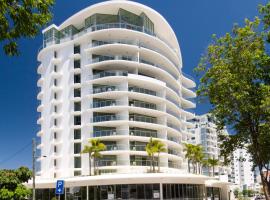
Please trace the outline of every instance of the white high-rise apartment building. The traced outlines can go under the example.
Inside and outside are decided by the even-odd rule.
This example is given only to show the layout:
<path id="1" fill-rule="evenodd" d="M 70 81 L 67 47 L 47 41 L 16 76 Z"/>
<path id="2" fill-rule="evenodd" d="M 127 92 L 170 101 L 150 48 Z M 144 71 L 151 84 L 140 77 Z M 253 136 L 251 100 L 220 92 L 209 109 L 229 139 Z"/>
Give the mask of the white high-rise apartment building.
<path id="1" fill-rule="evenodd" d="M 220 142 L 218 138 L 218 132 L 216 124 L 215 124 L 213 119 L 210 114 L 204 114 L 199 116 L 196 116 L 192 121 L 194 122 L 194 126 L 195 127 L 190 130 L 192 134 L 190 141 L 193 144 L 200 144 L 203 148 L 205 158 L 212 158 L 220 160 L 222 163 L 222 159 L 220 155 Z M 229 167 L 230 166 L 226 167 L 220 165 L 220 166 L 215 167 L 215 176 L 218 176 L 220 180 L 224 181 L 228 181 L 230 177 L 228 177 L 230 172 Z M 212 170 L 209 171 L 209 169 L 205 167 L 203 167 L 203 173 L 206 174 L 212 173 Z M 226 128 L 219 133 L 222 134 L 228 135 Z"/>
<path id="2" fill-rule="evenodd" d="M 231 167 L 232 169 L 231 177 L 231 181 L 236 184 L 239 185 L 240 189 L 255 189 L 254 172 L 252 171 L 253 165 L 252 161 L 251 163 L 250 160 L 250 156 L 248 152 L 244 149 L 236 149 L 233 154 L 232 157 Z"/>
<path id="3" fill-rule="evenodd" d="M 208 177 L 187 174 L 187 163 L 184 156 L 183 145 L 191 136 L 189 129 L 193 127 L 193 123 L 187 122 L 195 116 L 186 110 L 195 106 L 191 99 L 197 95 L 190 89 L 195 87 L 195 81 L 183 74 L 181 52 L 176 36 L 169 24 L 159 13 L 148 7 L 131 1 L 115 0 L 93 5 L 77 13 L 69 18 L 59 26 L 51 25 L 43 31 L 44 38 L 43 47 L 38 55 L 40 77 L 38 84 L 40 91 L 37 98 L 41 101 L 38 110 L 41 114 L 38 122 L 41 128 L 38 134 L 41 140 L 39 147 L 41 156 L 39 160 L 41 165 L 40 177 L 37 183 L 39 199 L 47 199 L 52 197 L 56 179 L 65 179 L 65 197 L 71 199 L 153 199 L 192 198 L 203 199 L 206 194 L 220 198 L 222 194 L 228 195 L 226 191 L 221 190 L 221 184 L 208 183 L 208 188 L 205 187 Z M 80 152 L 92 137 L 99 139 L 108 146 L 99 160 L 98 165 L 100 176 L 89 176 L 89 156 Z M 168 151 L 160 154 L 160 161 L 161 173 L 148 173 L 150 164 L 145 147 L 150 138 L 157 139 L 164 143 Z"/>

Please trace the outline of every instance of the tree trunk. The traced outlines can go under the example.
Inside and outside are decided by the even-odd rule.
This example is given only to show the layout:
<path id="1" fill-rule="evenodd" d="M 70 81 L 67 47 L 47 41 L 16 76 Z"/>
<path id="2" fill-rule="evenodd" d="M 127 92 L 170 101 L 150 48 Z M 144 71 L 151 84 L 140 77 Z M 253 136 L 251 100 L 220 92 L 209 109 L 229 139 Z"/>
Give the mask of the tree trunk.
<path id="1" fill-rule="evenodd" d="M 190 174 L 190 160 L 188 158 L 188 171 Z"/>
<path id="2" fill-rule="evenodd" d="M 260 171 L 261 181 L 263 186 L 263 190 L 266 200 L 270 200 L 270 194 L 269 196 L 270 192 L 270 189 L 269 184 L 267 180 L 267 177 L 264 177 L 263 171 L 261 168 Z"/>
<path id="3" fill-rule="evenodd" d="M 158 171 L 160 174 L 160 153 L 158 153 Z"/>
<path id="4" fill-rule="evenodd" d="M 91 154 L 89 154 L 89 175 L 91 176 L 92 175 L 91 172 Z"/>
<path id="5" fill-rule="evenodd" d="M 93 161 L 94 169 L 94 175 L 96 175 L 96 162 L 95 157 L 93 157 Z"/>
<path id="6" fill-rule="evenodd" d="M 213 175 L 212 174 L 213 178 L 215 173 L 214 170 L 215 172 L 215 167 L 213 165 L 212 167 L 212 171 Z"/>
<path id="7" fill-rule="evenodd" d="M 154 156 L 152 156 L 152 160 L 153 168 L 153 173 L 155 173 L 155 165 Z"/>

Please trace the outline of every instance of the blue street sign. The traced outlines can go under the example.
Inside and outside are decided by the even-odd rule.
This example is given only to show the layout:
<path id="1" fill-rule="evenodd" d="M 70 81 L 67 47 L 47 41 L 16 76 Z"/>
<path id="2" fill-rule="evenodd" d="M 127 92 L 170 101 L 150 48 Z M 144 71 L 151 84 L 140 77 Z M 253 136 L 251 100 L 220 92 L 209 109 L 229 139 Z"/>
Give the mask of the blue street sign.
<path id="1" fill-rule="evenodd" d="M 56 185 L 55 194 L 59 195 L 64 194 L 64 180 L 57 180 Z"/>

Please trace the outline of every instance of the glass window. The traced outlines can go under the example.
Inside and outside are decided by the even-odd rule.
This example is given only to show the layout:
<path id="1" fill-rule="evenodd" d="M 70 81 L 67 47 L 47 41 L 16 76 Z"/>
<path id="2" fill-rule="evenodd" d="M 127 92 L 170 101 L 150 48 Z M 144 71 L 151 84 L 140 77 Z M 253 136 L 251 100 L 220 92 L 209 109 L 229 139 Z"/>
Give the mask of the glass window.
<path id="1" fill-rule="evenodd" d="M 74 88 L 74 97 L 81 97 L 81 89 L 80 88 L 76 88 L 75 90 Z"/>
<path id="2" fill-rule="evenodd" d="M 74 129 L 74 140 L 79 139 L 81 139 L 81 129 Z"/>
<path id="3" fill-rule="evenodd" d="M 81 61 L 79 60 L 74 60 L 74 68 L 76 69 L 77 68 L 81 68 Z"/>
<path id="4" fill-rule="evenodd" d="M 57 132 L 54 132 L 54 139 L 57 139 Z"/>
<path id="5" fill-rule="evenodd" d="M 54 72 L 57 72 L 57 65 L 54 65 Z"/>
<path id="6" fill-rule="evenodd" d="M 74 54 L 80 54 L 80 45 L 75 45 L 74 48 Z"/>
<path id="7" fill-rule="evenodd" d="M 81 111 L 81 102 L 74 102 L 74 111 Z"/>
<path id="8" fill-rule="evenodd" d="M 81 168 L 81 157 L 74 157 L 74 168 Z"/>
<path id="9" fill-rule="evenodd" d="M 81 152 L 81 143 L 74 143 L 74 154 L 80 154 Z"/>
<path id="10" fill-rule="evenodd" d="M 57 51 L 54 51 L 54 58 L 57 58 Z"/>
<path id="11" fill-rule="evenodd" d="M 76 74 L 75 76 L 74 74 L 74 83 L 80 83 L 81 82 L 81 78 L 80 74 Z"/>
<path id="12" fill-rule="evenodd" d="M 74 125 L 81 125 L 81 116 L 77 115 L 79 116 L 74 116 Z"/>

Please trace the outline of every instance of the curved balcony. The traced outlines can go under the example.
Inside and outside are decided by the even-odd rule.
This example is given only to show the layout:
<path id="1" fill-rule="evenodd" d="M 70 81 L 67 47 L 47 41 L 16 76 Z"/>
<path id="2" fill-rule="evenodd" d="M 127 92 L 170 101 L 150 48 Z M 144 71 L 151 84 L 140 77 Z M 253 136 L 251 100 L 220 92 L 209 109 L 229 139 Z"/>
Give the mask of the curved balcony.
<path id="1" fill-rule="evenodd" d="M 94 116 L 91 120 L 92 124 L 93 123 L 108 121 L 113 121 L 120 120 L 122 119 L 118 116 L 114 115 L 102 115 L 100 116 Z"/>
<path id="2" fill-rule="evenodd" d="M 196 87 L 196 83 L 193 77 L 182 72 L 182 77 L 181 75 L 182 83 L 186 88 L 192 88 Z"/>
<path id="3" fill-rule="evenodd" d="M 157 119 L 154 117 L 147 116 L 135 114 L 130 114 L 129 117 L 129 121 L 135 121 L 148 123 L 152 123 L 157 124 Z"/>
<path id="4" fill-rule="evenodd" d="M 93 133 L 93 137 L 104 137 L 117 136 L 121 136 L 125 135 L 126 131 L 127 130 L 121 130 L 112 129 L 108 130 L 102 130 L 94 131 Z"/>
<path id="5" fill-rule="evenodd" d="M 128 76 L 128 72 L 126 71 L 103 71 L 99 73 L 94 74 L 89 78 L 93 80 L 105 77 L 118 76 Z"/>
<path id="6" fill-rule="evenodd" d="M 129 131 L 129 135 L 132 136 L 147 137 L 157 138 L 157 131 L 150 130 L 140 129 L 132 128 L 134 129 L 130 129 Z"/>

